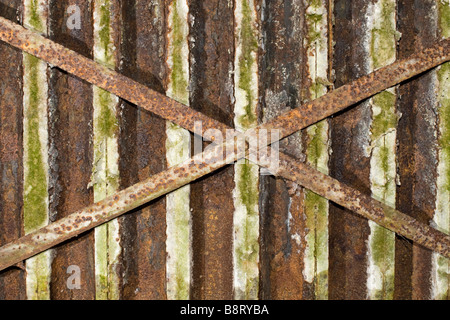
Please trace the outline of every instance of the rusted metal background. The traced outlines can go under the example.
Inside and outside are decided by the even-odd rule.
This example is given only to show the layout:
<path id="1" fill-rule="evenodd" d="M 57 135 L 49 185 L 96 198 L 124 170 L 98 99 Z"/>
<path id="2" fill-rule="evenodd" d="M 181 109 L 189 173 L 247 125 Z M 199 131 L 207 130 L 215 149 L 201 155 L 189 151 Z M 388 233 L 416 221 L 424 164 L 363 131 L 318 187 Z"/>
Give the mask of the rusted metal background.
<path id="1" fill-rule="evenodd" d="M 259 175 L 252 164 L 229 165 L 191 184 L 188 198 L 182 200 L 190 215 L 188 234 L 174 234 L 170 228 L 177 197 L 162 197 L 119 218 L 105 239 L 90 231 L 49 251 L 48 265 L 34 267 L 29 262 L 0 272 L 0 299 L 386 299 L 448 299 L 450 295 L 450 263 L 430 251 L 399 236 L 387 235 L 383 240 L 381 264 L 374 256 L 379 244 L 371 241 L 377 232 L 367 220 L 295 184 L 273 176 Z M 244 128 L 252 118 L 255 124 L 267 122 L 276 116 L 322 95 L 380 67 L 386 54 L 400 59 L 449 35 L 450 3 L 446 0 L 354 0 L 237 0 L 233 1 L 163 0 L 57 0 L 0 0 L 0 16 L 21 24 L 38 12 L 32 8 L 47 8 L 39 17 L 47 22 L 46 33 L 49 38 L 87 57 L 99 61 L 96 38 L 108 37 L 107 51 L 114 57 L 107 61 L 119 72 L 161 93 L 166 94 L 231 127 Z M 380 135 L 387 138 L 394 131 L 395 152 L 385 156 L 388 164 L 376 170 L 374 135 L 376 102 L 366 101 L 281 141 L 280 150 L 320 170 L 368 195 L 374 194 L 374 176 L 394 167 L 393 187 L 394 207 L 444 232 L 449 233 L 449 186 L 450 157 L 448 143 L 449 117 L 448 68 L 441 67 L 393 88 L 395 123 Z M 45 74 L 49 90 L 46 96 L 47 138 L 46 153 L 48 221 L 54 221 L 99 200 L 94 173 L 102 156 L 117 161 L 118 175 L 106 176 L 117 182 L 116 189 L 124 189 L 169 167 L 167 155 L 173 142 L 167 121 L 124 100 L 118 100 L 113 113 L 114 123 L 108 142 L 114 150 L 98 154 L 96 140 L 103 131 L 96 129 L 96 93 L 92 85 L 49 65 Z M 23 141 L 27 131 L 25 105 L 28 76 L 22 52 L 0 42 L 1 77 L 0 162 L 1 171 L 0 246 L 27 234 L 25 204 L 28 144 Z M 79 8 L 80 28 L 69 28 L 67 21 L 73 18 L 70 6 Z M 98 243 L 106 240 L 107 271 L 103 274 Z M 190 251 L 184 260 L 176 255 L 172 247 L 187 242 Z M 80 282 L 78 288 L 71 287 L 71 266 L 79 267 Z M 236 218 L 242 216 L 242 205 L 255 216 L 242 225 Z M 248 104 L 245 124 L 238 116 Z M 111 260 L 115 245 L 120 249 L 116 260 Z M 243 225 L 246 231 L 243 239 L 239 230 Z M 95 23 L 109 26 L 99 30 Z"/>

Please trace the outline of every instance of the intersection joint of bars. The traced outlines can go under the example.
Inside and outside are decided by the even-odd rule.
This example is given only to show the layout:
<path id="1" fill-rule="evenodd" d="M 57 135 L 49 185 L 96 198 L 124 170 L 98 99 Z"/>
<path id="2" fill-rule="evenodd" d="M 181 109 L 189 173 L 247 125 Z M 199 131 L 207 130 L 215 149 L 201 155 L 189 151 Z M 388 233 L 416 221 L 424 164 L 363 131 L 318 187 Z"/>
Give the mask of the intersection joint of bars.
<path id="1" fill-rule="evenodd" d="M 208 129 L 218 130 L 225 136 L 227 130 L 234 130 L 232 137 L 214 146 L 178 165 L 170 168 L 81 210 L 77 211 L 42 228 L 26 235 L 0 248 L 0 270 L 7 268 L 54 246 L 100 225 L 187 184 L 228 164 L 243 158 L 249 158 L 276 175 L 292 181 L 384 227 L 450 259 L 450 236 L 416 220 L 410 216 L 403 213 L 281 152 L 278 165 L 274 168 L 269 155 L 271 144 L 353 105 L 378 93 L 450 60 L 450 40 L 443 40 L 406 58 L 389 65 L 340 87 L 317 99 L 298 107 L 244 133 L 239 132 L 137 82 L 125 76 L 17 24 L 0 17 L 0 40 L 39 58 L 113 94 L 178 125 L 183 128 L 203 136 Z M 273 136 L 255 149 L 248 150 L 248 143 L 244 149 L 236 148 L 235 141 L 239 139 L 249 139 L 258 135 L 259 130 L 267 132 L 278 129 L 279 133 L 274 140 Z M 202 122 L 202 132 L 195 131 L 195 122 Z M 231 148 L 234 152 L 227 152 Z"/>

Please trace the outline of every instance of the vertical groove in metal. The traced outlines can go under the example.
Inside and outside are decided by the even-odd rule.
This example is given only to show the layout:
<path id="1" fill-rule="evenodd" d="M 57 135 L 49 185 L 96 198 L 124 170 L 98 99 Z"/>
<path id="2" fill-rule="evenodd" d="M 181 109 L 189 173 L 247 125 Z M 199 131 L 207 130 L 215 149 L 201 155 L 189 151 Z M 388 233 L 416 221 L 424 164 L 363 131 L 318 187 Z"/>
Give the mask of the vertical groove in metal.
<path id="1" fill-rule="evenodd" d="M 305 281 L 312 285 L 314 298 L 323 300 L 328 298 L 328 217 L 329 205 L 328 200 L 306 189 L 304 203 L 305 209 L 305 238 L 306 242 L 304 262 L 304 273 Z M 329 22 L 327 0 L 315 1 L 306 1 L 305 16 L 305 29 L 306 37 L 304 43 L 306 50 L 306 60 L 308 68 L 306 71 L 308 82 L 307 94 L 312 101 L 327 93 L 327 88 L 331 83 L 328 77 L 328 49 L 328 28 Z M 328 175 L 329 149 L 329 125 L 327 119 L 305 129 L 307 163 L 322 172 Z"/>
<path id="2" fill-rule="evenodd" d="M 243 300 L 258 299 L 259 281 L 259 210 L 258 206 L 259 200 L 259 167 L 245 159 L 235 163 L 234 221 L 234 299 Z M 252 0 L 237 0 L 235 4 L 235 71 L 234 75 L 235 97 L 235 126 L 238 131 L 244 131 L 257 125 L 258 87 L 258 63 L 259 31 L 257 24 L 257 3 Z"/>
<path id="3" fill-rule="evenodd" d="M 438 155 L 437 154 L 437 106 L 436 87 L 437 79 L 435 71 L 431 70 L 420 77 L 399 86 L 398 94 L 402 98 L 398 100 L 397 108 L 401 115 L 397 128 L 399 185 L 397 189 L 397 208 L 401 211 L 409 214 L 422 223 L 429 224 L 433 217 L 436 205 L 436 184 Z M 429 299 L 431 295 L 431 265 L 432 255 L 431 251 L 397 237 L 395 252 L 396 252 L 395 297 L 399 299 Z M 437 40 L 437 2 L 430 0 L 419 1 L 411 0 L 398 0 L 398 30 L 401 34 L 398 49 L 398 58 L 404 58 L 419 48 L 431 45 Z"/>
<path id="4" fill-rule="evenodd" d="M 398 118 L 396 111 L 396 88 L 391 88 L 373 97 L 370 101 L 372 113 L 370 157 L 370 179 L 372 196 L 395 209 L 396 185 L 397 180 L 396 151 L 397 147 L 396 134 L 396 129 Z M 393 298 L 394 292 L 395 234 L 388 230 L 369 221 L 371 232 L 368 242 L 369 249 L 368 266 L 368 298 L 389 300 Z M 396 0 L 379 0 L 370 5 L 367 16 L 368 22 L 368 45 L 370 53 L 369 62 L 371 72 L 379 68 L 395 62 L 396 58 L 397 33 L 396 26 Z"/>
<path id="5" fill-rule="evenodd" d="M 167 294 L 169 299 L 188 299 L 190 295 L 191 271 L 191 230 L 190 193 L 190 186 L 187 185 L 166 196 L 167 218 L 167 239 L 166 243 L 167 249 Z M 173 0 L 169 6 L 168 23 L 169 32 L 168 37 L 168 58 L 169 78 L 167 90 L 168 96 L 186 105 L 189 105 L 189 91 L 188 87 L 190 79 L 189 72 L 189 56 L 188 35 L 189 31 L 188 20 L 188 13 L 189 9 L 186 0 Z M 190 133 L 173 123 L 167 121 L 166 157 L 168 167 L 172 167 L 190 158 Z"/>
<path id="6" fill-rule="evenodd" d="M 49 147 L 50 177 L 49 181 L 50 211 L 51 220 L 58 220 L 93 203 L 93 195 L 92 188 L 88 188 L 92 172 L 93 152 L 91 140 L 92 136 L 92 118 L 93 114 L 92 97 L 92 86 L 71 75 L 67 74 L 56 68 L 51 68 L 49 86 Z M 54 251 L 52 264 L 51 299 L 63 300 L 72 299 L 95 299 L 94 248 L 94 232 L 89 232 L 73 240 L 67 245 L 57 247 Z M 51 0 L 49 4 L 49 35 L 51 39 L 63 45 L 84 55 L 92 58 L 92 8 L 83 0 L 69 2 L 57 0 Z M 80 281 L 70 278 L 72 268 L 79 268 Z M 72 16 L 77 11 L 71 11 L 69 5 L 76 6 L 79 10 L 79 16 Z M 71 15 L 74 22 L 80 22 L 80 25 L 72 25 L 67 23 Z"/>
<path id="7" fill-rule="evenodd" d="M 260 299 L 307 299 L 311 297 L 309 289 L 303 278 L 303 260 L 305 243 L 303 234 L 304 226 L 304 220 L 303 199 L 304 189 L 295 183 L 271 176 L 262 175 L 260 186 L 260 201 L 261 233 L 260 238 L 261 252 Z M 300 1 L 291 2 L 290 1 L 263 1 L 261 12 L 262 53 L 260 64 L 260 90 L 262 109 L 262 122 L 266 122 L 290 108 L 294 108 L 302 103 L 304 94 L 301 89 L 304 85 L 303 72 L 305 68 L 303 42 L 305 37 L 303 28 L 304 16 L 304 4 Z M 303 162 L 301 131 L 297 133 L 280 142 L 280 150 Z"/>
<path id="8" fill-rule="evenodd" d="M 123 272 L 122 285 L 122 299 L 166 299 L 166 205 L 165 196 L 157 200 L 145 205 L 122 218 L 121 231 Z M 167 69 L 164 62 L 166 58 L 166 16 L 167 6 L 166 2 L 159 0 L 133 0 L 122 3 L 122 38 L 120 51 L 122 55 L 120 69 L 122 73 L 159 92 L 164 93 Z M 120 160 L 121 188 L 126 188 L 166 169 L 165 145 L 166 133 L 166 124 L 165 120 L 127 102 L 122 100 L 120 120 Z"/>
<path id="9" fill-rule="evenodd" d="M 119 187 L 118 119 L 116 113 L 116 109 L 119 101 L 117 97 L 97 87 L 93 87 L 93 101 L 94 107 L 93 130 L 94 157 L 92 183 L 94 190 L 94 201 L 97 202 L 114 193 Z M 121 251 L 119 225 L 119 220 L 117 219 L 95 228 L 95 257 L 96 299 L 116 299 L 120 298 L 118 269 L 119 258 Z M 113 69 L 117 66 L 117 60 L 115 50 L 118 20 L 116 12 L 118 8 L 118 2 L 114 0 L 95 0 L 93 12 L 94 34 L 94 59 Z"/>
<path id="10" fill-rule="evenodd" d="M 220 299 L 229 300 L 233 298 L 233 264 L 232 259 L 233 219 L 234 206 L 233 201 L 234 179 L 234 166 L 227 166 L 213 175 L 191 184 L 192 231 L 193 241 L 192 291 L 191 298 L 196 299 Z M 190 104 L 193 108 L 211 117 L 233 127 L 234 85 L 233 71 L 234 67 L 234 6 L 233 1 L 214 0 L 189 0 L 190 43 L 191 93 Z"/>
<path id="11" fill-rule="evenodd" d="M 25 233 L 29 233 L 48 224 L 49 220 L 48 209 L 49 200 L 48 195 L 48 118 L 48 91 L 47 64 L 33 56 L 23 53 L 23 84 L 24 98 L 23 102 L 24 112 L 23 124 L 24 170 L 24 187 L 23 191 L 24 203 L 24 227 Z M 50 293 L 51 251 L 49 250 L 26 261 L 27 279 L 27 298 L 34 300 L 50 299 Z M 24 0 L 24 25 L 42 34 L 47 34 L 48 1 Z"/>
<path id="12" fill-rule="evenodd" d="M 18 238 L 23 235 L 22 212 L 23 200 L 23 149 L 22 145 L 23 129 L 23 110 L 22 103 L 23 99 L 22 82 L 22 53 L 1 42 L 0 47 L 0 56 L 2 60 L 0 71 L 2 75 L 0 79 L 0 90 L 2 94 L 0 101 L 0 169 L 1 176 L 0 183 L 0 245 L 4 245 Z M 18 268 L 10 268 L 0 274 L 0 300 L 11 300 L 26 299 L 25 286 L 25 271 Z M 0 2 L 0 15 L 18 23 L 22 20 L 21 0 L 8 1 L 8 6 Z"/>
<path id="13" fill-rule="evenodd" d="M 450 231 L 450 63 L 446 63 L 437 70 L 438 84 L 438 119 L 439 123 L 438 136 L 439 149 L 438 154 L 439 161 L 438 166 L 436 208 L 433 220 L 437 228 L 448 234 Z M 432 261 L 433 271 L 432 298 L 437 299 L 450 299 L 450 261 L 434 252 Z M 446 38 L 450 37 L 450 2 L 447 0 L 439 2 L 438 6 L 440 38 Z"/>
<path id="14" fill-rule="evenodd" d="M 369 231 L 367 220 L 335 204 L 330 204 L 329 221 L 329 245 L 331 249 L 329 257 L 329 299 L 365 299 L 367 295 L 367 242 Z M 370 158 L 367 152 L 370 141 L 370 133 L 371 113 L 370 106 L 367 102 L 363 102 L 333 117 L 331 121 L 331 147 L 333 152 L 330 158 L 330 175 L 339 180 L 366 194 L 370 194 Z M 335 11 L 335 23 L 333 37 L 336 41 L 333 67 L 337 76 L 335 84 L 337 88 L 350 81 L 368 73 L 368 54 L 365 42 L 367 31 L 366 17 L 368 1 L 350 1 L 336 0 L 334 5 Z"/>

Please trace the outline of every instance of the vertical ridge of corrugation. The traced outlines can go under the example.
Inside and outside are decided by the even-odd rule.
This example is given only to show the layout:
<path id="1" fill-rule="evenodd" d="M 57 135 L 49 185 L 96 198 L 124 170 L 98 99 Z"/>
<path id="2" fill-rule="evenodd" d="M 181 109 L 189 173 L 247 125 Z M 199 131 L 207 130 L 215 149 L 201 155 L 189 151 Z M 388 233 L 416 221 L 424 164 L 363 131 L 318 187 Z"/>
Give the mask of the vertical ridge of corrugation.
<path id="1" fill-rule="evenodd" d="M 192 232 L 193 241 L 192 246 L 193 253 L 191 299 L 214 299 L 229 300 L 233 298 L 233 263 L 232 259 L 233 219 L 234 206 L 233 201 L 234 179 L 234 169 L 231 165 L 217 171 L 212 175 L 204 178 L 191 184 Z M 233 1 L 213 0 L 189 0 L 190 44 L 190 71 L 191 75 L 190 88 L 191 95 L 190 104 L 194 109 L 228 125 L 233 126 L 234 86 L 234 6 Z M 195 142 L 199 143 L 201 138 L 197 137 Z"/>
<path id="2" fill-rule="evenodd" d="M 33 56 L 23 53 L 23 61 L 24 121 L 23 125 L 24 169 L 24 187 L 23 191 L 24 201 L 24 229 L 26 234 L 45 226 L 49 223 L 48 170 L 48 92 L 47 64 Z M 27 299 L 38 300 L 50 299 L 51 249 L 27 260 L 26 265 L 27 274 L 26 283 Z M 26 27 L 42 34 L 47 34 L 47 25 L 48 5 L 47 1 L 24 0 L 24 17 L 23 22 Z"/>
<path id="3" fill-rule="evenodd" d="M 329 245 L 332 249 L 329 253 L 329 299 L 365 299 L 367 295 L 367 240 L 369 233 L 368 220 L 348 210 L 330 202 L 329 221 Z M 344 113 L 334 115 L 330 122 L 332 153 L 330 157 L 330 176 L 366 194 L 370 194 L 370 158 L 367 152 L 370 141 L 371 110 L 369 103 L 365 101 L 347 109 Z M 368 4 L 372 1 L 353 1 L 335 0 L 334 8 L 335 14 L 335 21 L 333 37 L 336 41 L 333 66 L 335 71 L 336 79 L 335 86 L 337 88 L 368 73 L 367 28 L 366 14 Z"/>
<path id="4" fill-rule="evenodd" d="M 439 125 L 438 140 L 439 146 L 438 155 L 439 161 L 438 165 L 436 211 L 433 220 L 438 229 L 448 234 L 450 233 L 450 63 L 446 63 L 437 70 L 438 84 L 438 117 Z M 434 252 L 432 261 L 433 267 L 433 278 L 432 299 L 450 300 L 450 261 L 438 254 Z M 438 11 L 439 15 L 440 37 L 445 38 L 450 37 L 450 4 L 449 0 L 440 1 Z"/>
<path id="5" fill-rule="evenodd" d="M 2 94 L 0 101 L 0 171 L 1 175 L 0 184 L 0 246 L 4 245 L 18 238 L 23 235 L 22 215 L 23 197 L 23 112 L 23 84 L 22 67 L 23 53 L 4 43 L 0 43 L 0 56 L 2 60 L 0 67 L 0 89 Z M 0 300 L 21 300 L 26 299 L 25 287 L 26 275 L 25 271 L 18 268 L 11 268 L 0 273 Z M 0 15 L 14 22 L 21 23 L 22 17 L 21 0 L 8 1 L 9 7 L 0 3 Z"/>
<path id="6" fill-rule="evenodd" d="M 52 221 L 60 219 L 93 203 L 93 189 L 88 187 L 91 178 L 92 168 L 92 119 L 93 113 L 91 85 L 57 68 L 51 68 L 49 74 L 49 146 L 50 177 L 49 181 L 50 215 Z M 69 245 L 58 246 L 54 251 L 54 255 L 52 263 L 51 299 L 58 300 L 81 299 L 87 299 L 91 300 L 95 298 L 94 243 L 94 232 L 89 232 L 72 240 Z M 87 6 L 85 0 L 70 1 L 52 0 L 49 3 L 49 38 L 92 59 L 92 6 Z M 69 28 L 67 24 L 68 16 L 73 14 L 74 23 L 78 17 L 81 23 L 79 28 Z M 74 12 L 69 10 L 70 5 L 78 6 L 79 12 Z M 80 274 L 71 274 L 71 268 L 79 268 Z"/>
<path id="7" fill-rule="evenodd" d="M 94 188 L 94 201 L 97 202 L 114 193 L 118 189 L 119 183 L 118 122 L 116 111 L 119 101 L 117 97 L 97 87 L 93 87 L 94 118 L 93 122 L 94 138 L 94 161 L 93 176 L 91 182 Z M 106 300 L 107 299 L 114 300 L 120 297 L 118 268 L 119 258 L 121 252 L 119 227 L 119 219 L 115 220 L 95 228 L 95 263 L 96 285 L 96 299 Z M 117 62 L 115 54 L 115 26 L 118 18 L 112 13 L 117 9 L 118 2 L 114 0 L 95 0 L 93 13 L 94 33 L 94 59 L 112 69 L 116 67 Z"/>
<path id="8" fill-rule="evenodd" d="M 399 182 L 396 194 L 396 207 L 401 211 L 410 215 L 422 223 L 428 224 L 432 221 L 436 207 L 436 184 L 438 157 L 438 112 L 436 91 L 437 87 L 437 78 L 435 70 L 430 70 L 420 76 L 400 85 L 398 89 L 397 109 L 401 115 L 397 128 L 398 149 L 397 153 Z M 432 267 L 432 252 L 415 243 L 407 242 L 402 236 L 397 236 L 395 250 L 396 262 L 394 295 L 396 299 L 430 299 L 431 295 Z M 401 33 L 397 53 L 400 60 L 422 48 L 430 46 L 438 39 L 437 1 L 431 0 L 424 0 L 419 2 L 415 0 L 397 0 L 397 29 Z"/>
<path id="9" fill-rule="evenodd" d="M 122 300 L 141 299 L 159 300 L 167 298 L 166 289 L 166 201 L 164 196 L 139 208 L 121 218 L 122 269 Z M 119 72 L 163 94 L 165 93 L 164 85 L 167 80 L 167 67 L 165 63 L 166 49 L 166 11 L 169 4 L 161 0 L 128 0 L 122 3 L 122 37 L 120 45 L 121 63 Z M 126 101 L 122 100 L 120 115 L 120 177 L 121 188 L 126 188 L 166 169 L 165 145 L 166 133 L 166 120 Z"/>
<path id="10" fill-rule="evenodd" d="M 328 298 L 328 213 L 329 207 L 328 200 L 306 189 L 304 203 L 305 209 L 305 237 L 306 243 L 303 274 L 306 280 L 313 288 L 313 295 L 315 299 L 323 300 Z M 308 86 L 307 91 L 311 101 L 327 93 L 330 82 L 328 78 L 328 49 L 328 18 L 327 0 L 311 0 L 306 2 L 305 19 L 306 38 L 304 42 L 306 50 Z M 328 174 L 328 167 L 330 147 L 329 142 L 329 129 L 328 120 L 326 119 L 305 129 L 307 163 L 322 172 Z"/>
<path id="11" fill-rule="evenodd" d="M 240 300 L 258 299 L 259 281 L 259 194 L 259 167 L 246 159 L 242 159 L 235 164 L 234 217 L 234 298 Z M 235 4 L 235 71 L 234 75 L 235 97 L 235 126 L 238 131 L 244 131 L 257 125 L 258 87 L 258 64 L 259 30 L 256 26 L 257 12 L 256 3 L 252 0 L 238 0 Z"/>
<path id="12" fill-rule="evenodd" d="M 370 170 L 371 191 L 373 197 L 390 206 L 395 208 L 397 166 L 396 161 L 396 151 L 397 147 L 396 136 L 396 129 L 398 118 L 396 110 L 396 88 L 391 88 L 371 98 L 370 102 L 372 109 L 371 140 L 370 153 L 371 157 Z M 392 300 L 394 292 L 395 244 L 395 234 L 388 230 L 372 222 L 369 222 L 371 233 L 368 240 L 368 299 L 375 299 Z M 371 71 L 395 62 L 396 58 L 397 33 L 396 28 L 396 2 L 392 0 L 378 0 L 369 6 L 367 17 L 368 23 Z"/>
<path id="13" fill-rule="evenodd" d="M 303 188 L 296 183 L 272 176 L 261 174 L 260 181 L 260 243 L 261 247 L 260 260 L 260 299 L 311 299 L 310 288 L 303 278 L 303 261 L 305 241 L 303 233 L 304 227 Z M 261 10 L 261 42 L 260 75 L 261 117 L 263 122 L 267 122 L 284 112 L 296 107 L 304 102 L 303 92 L 304 80 L 303 74 L 305 68 L 303 42 L 305 37 L 303 28 L 304 6 L 303 1 L 280 1 L 262 1 Z M 304 161 L 302 137 L 302 132 L 300 131 L 279 142 L 279 150 L 290 155 L 300 161 Z"/>
<path id="14" fill-rule="evenodd" d="M 167 253 L 167 293 L 168 299 L 185 300 L 190 298 L 191 269 L 191 235 L 190 185 L 187 185 L 166 196 L 167 218 L 167 239 L 166 243 Z M 169 79 L 167 92 L 168 96 L 186 105 L 189 105 L 189 91 L 188 87 L 190 79 L 189 72 L 189 56 L 188 35 L 189 31 L 188 18 L 189 9 L 186 0 L 173 0 L 169 6 L 168 24 L 169 28 L 168 41 L 168 55 Z M 166 158 L 168 167 L 176 165 L 190 158 L 190 133 L 172 122 L 166 122 Z"/>

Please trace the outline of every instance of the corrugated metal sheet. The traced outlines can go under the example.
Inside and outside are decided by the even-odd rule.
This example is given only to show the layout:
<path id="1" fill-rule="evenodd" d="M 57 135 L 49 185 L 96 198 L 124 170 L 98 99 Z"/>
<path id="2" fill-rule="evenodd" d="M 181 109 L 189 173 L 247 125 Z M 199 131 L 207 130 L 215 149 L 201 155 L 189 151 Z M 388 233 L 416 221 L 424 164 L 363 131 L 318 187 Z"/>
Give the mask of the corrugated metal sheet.
<path id="1" fill-rule="evenodd" d="M 450 295 L 450 264 L 449 260 L 338 205 L 293 182 L 269 175 L 248 160 L 239 160 L 168 195 L 156 199 L 120 217 L 8 269 L 0 271 L 0 299 L 448 299 Z M 93 0 L 0 0 L 0 16 L 43 34 L 62 45 L 119 72 L 226 125 L 242 131 L 268 121 L 349 82 L 450 36 L 450 4 L 448 0 L 287 0 L 208 0 Z M 4 245 L 40 227 L 57 220 L 181 162 L 194 154 L 195 135 L 160 117 L 2 42 L 0 48 L 2 78 L 0 82 L 0 169 L 0 245 Z M 449 72 L 448 63 L 378 94 L 281 141 L 279 150 L 420 221 L 448 234 L 450 229 Z"/>

